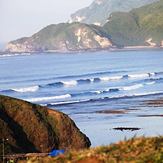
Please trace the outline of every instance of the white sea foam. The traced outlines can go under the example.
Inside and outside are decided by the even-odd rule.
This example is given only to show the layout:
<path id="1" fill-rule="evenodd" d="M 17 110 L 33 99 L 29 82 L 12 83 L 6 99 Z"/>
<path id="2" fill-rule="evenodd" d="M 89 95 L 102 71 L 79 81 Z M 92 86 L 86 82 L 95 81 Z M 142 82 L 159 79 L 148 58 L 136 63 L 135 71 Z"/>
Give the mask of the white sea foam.
<path id="1" fill-rule="evenodd" d="M 27 99 L 25 99 L 26 101 L 35 102 L 47 101 L 54 100 L 62 99 L 71 98 L 71 95 L 70 94 L 67 94 L 63 95 L 54 96 L 46 97 L 42 97 Z"/>
<path id="2" fill-rule="evenodd" d="M 66 101 L 58 102 L 47 104 L 48 105 L 53 105 L 51 106 L 55 105 L 59 105 L 72 104 L 84 102 L 87 102 L 91 100 L 89 99 L 85 99 L 87 100 L 82 100 L 70 101 Z"/>
<path id="3" fill-rule="evenodd" d="M 94 82 L 94 79 L 90 79 L 91 82 Z"/>
<path id="4" fill-rule="evenodd" d="M 144 85 L 152 85 L 156 83 L 154 80 L 153 82 L 149 82 Z"/>
<path id="5" fill-rule="evenodd" d="M 155 95 L 162 94 L 163 92 L 161 91 L 155 91 L 157 92 L 153 92 L 141 93 L 137 93 L 132 96 L 138 97 L 136 96 L 144 96 Z"/>
<path id="6" fill-rule="evenodd" d="M 154 72 L 150 73 L 149 72 L 149 76 L 155 76 L 157 74 Z"/>
<path id="7" fill-rule="evenodd" d="M 22 93 L 29 92 L 36 92 L 39 88 L 39 86 L 29 86 L 31 87 L 18 88 L 14 88 L 11 90 Z"/>
<path id="8" fill-rule="evenodd" d="M 144 73 L 142 74 L 132 74 L 127 76 L 130 78 L 145 78 L 149 77 L 154 76 L 157 74 L 155 73 Z"/>
<path id="9" fill-rule="evenodd" d="M 161 91 L 158 91 L 154 92 L 148 92 L 140 93 L 130 94 L 120 95 L 108 97 L 109 99 L 113 99 L 126 98 L 130 98 L 134 97 L 132 98 L 137 97 L 145 96 L 156 95 L 163 94 L 163 92 Z"/>
<path id="10" fill-rule="evenodd" d="M 100 80 L 103 81 L 108 81 L 115 80 L 119 80 L 123 78 L 123 76 L 114 76 L 112 77 L 101 77 Z"/>
<path id="11" fill-rule="evenodd" d="M 144 86 L 142 85 L 144 84 L 134 84 L 136 85 L 128 86 L 121 88 L 122 90 L 127 91 L 138 89 Z"/>
<path id="12" fill-rule="evenodd" d="M 4 54 L 0 55 L 0 57 L 8 57 L 21 56 L 27 56 L 32 54 L 30 53 L 7 53 L 9 54 Z"/>
<path id="13" fill-rule="evenodd" d="M 63 84 L 68 87 L 75 86 L 77 85 L 77 81 L 75 80 L 71 80 L 73 81 L 62 81 Z"/>
<path id="14" fill-rule="evenodd" d="M 93 93 L 100 94 L 104 91 L 96 90 L 98 91 L 90 91 Z"/>

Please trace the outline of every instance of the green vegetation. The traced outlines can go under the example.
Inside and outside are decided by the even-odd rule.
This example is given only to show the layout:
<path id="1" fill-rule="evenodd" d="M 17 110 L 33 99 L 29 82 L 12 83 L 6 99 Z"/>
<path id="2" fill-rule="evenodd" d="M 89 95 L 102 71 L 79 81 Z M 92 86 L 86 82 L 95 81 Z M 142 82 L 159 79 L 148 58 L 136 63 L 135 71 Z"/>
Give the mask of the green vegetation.
<path id="1" fill-rule="evenodd" d="M 44 51 L 75 51 L 91 49 L 96 49 L 101 48 L 100 40 L 99 42 L 96 38 L 96 36 L 108 38 L 109 40 L 109 35 L 100 28 L 96 27 L 96 26 L 78 23 L 70 23 L 72 24 L 66 23 L 60 23 L 62 24 L 54 25 L 50 25 L 44 28 L 40 31 L 32 36 L 27 38 L 22 38 L 8 43 L 14 45 L 14 48 L 9 46 L 8 45 L 8 50 L 12 51 L 15 47 L 15 51 L 33 51 L 37 52 Z"/>
<path id="2" fill-rule="evenodd" d="M 89 24 L 100 23 L 101 25 L 105 24 L 108 18 L 112 12 L 127 12 L 134 8 L 137 8 L 145 5 L 148 4 L 158 1 L 159 0 L 124 0 L 126 1 L 120 0 L 94 0 L 94 2 L 88 7 L 81 9 L 73 14 L 71 16 L 71 21 L 73 22 L 78 21 L 80 22 Z M 79 21 L 79 18 L 81 18 L 81 20 Z"/>
<path id="3" fill-rule="evenodd" d="M 162 163 L 163 161 L 163 137 L 148 138 L 142 137 L 140 138 L 133 138 L 127 141 L 123 141 L 116 144 L 113 144 L 109 146 L 106 146 L 94 148 L 82 151 L 73 151 L 68 153 L 64 155 L 59 156 L 55 158 L 46 157 L 44 158 L 40 158 L 34 157 L 36 158 L 32 158 L 27 162 L 34 163 L 39 163 L 37 162 L 46 163 L 50 162 L 53 163 L 62 163 L 66 162 L 73 163 L 118 163 L 116 162 L 123 163 L 152 163 Z M 24 163 L 24 161 L 23 161 L 19 163 Z"/>
<path id="4" fill-rule="evenodd" d="M 90 142 L 88 138 L 82 133 L 78 129 L 73 121 L 66 115 L 60 112 L 43 107 L 20 100 L 9 97 L 3 96 L 0 95 L 0 141 L 4 138 L 7 139 L 5 147 L 5 153 L 9 154 L 16 153 L 42 152 L 50 152 L 53 148 L 58 149 L 79 149 L 86 148 L 90 146 Z M 2 148 L 0 148 L 0 154 L 2 154 Z"/>
<path id="5" fill-rule="evenodd" d="M 152 42 L 157 43 L 158 47 L 163 39 L 163 0 L 159 0 L 161 1 L 136 9 L 135 9 L 128 13 L 118 12 L 120 13 L 114 13 L 110 16 L 109 21 L 109 22 L 105 24 L 103 28 L 111 35 L 111 38 L 113 42 L 120 46 L 144 45 L 147 45 L 146 40 L 152 38 Z"/>
<path id="6" fill-rule="evenodd" d="M 148 46 L 157 47 L 163 46 L 163 0 L 144 0 L 142 3 L 142 0 L 132 1 L 127 0 L 124 2 L 120 2 L 119 6 L 129 3 L 127 6 L 131 8 L 129 4 L 131 4 L 136 8 L 137 4 L 141 5 L 149 3 L 153 1 L 158 1 L 140 8 L 134 9 L 129 12 L 118 12 L 112 13 L 108 19 L 108 22 L 102 27 L 80 23 L 63 23 L 55 25 L 50 25 L 30 37 L 23 38 L 13 41 L 9 43 L 6 50 L 10 52 L 57 52 L 80 51 L 93 50 L 108 49 L 114 45 L 118 47 L 131 46 Z M 101 5 L 111 1 L 102 1 Z M 97 1 L 93 3 L 101 3 L 101 1 L 97 0 Z M 102 11 L 105 11 L 109 8 L 103 8 Z"/>

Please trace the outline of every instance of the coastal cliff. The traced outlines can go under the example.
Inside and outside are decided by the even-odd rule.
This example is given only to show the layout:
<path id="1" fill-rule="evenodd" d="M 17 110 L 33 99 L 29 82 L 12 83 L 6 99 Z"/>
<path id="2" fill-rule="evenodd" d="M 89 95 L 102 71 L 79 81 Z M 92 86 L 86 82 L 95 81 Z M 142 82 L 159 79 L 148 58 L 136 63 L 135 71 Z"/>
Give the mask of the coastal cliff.
<path id="1" fill-rule="evenodd" d="M 66 115 L 60 112 L 43 107 L 10 97 L 0 95 L 0 139 L 9 139 L 5 141 L 6 145 L 5 153 L 9 154 L 16 153 L 44 152 L 48 152 L 54 149 L 66 149 L 64 150 L 73 149 L 81 149 L 90 147 L 90 142 L 88 138 L 80 131 L 72 120 Z M 0 149 L 0 153 L 2 154 L 2 149 Z"/>
<path id="2" fill-rule="evenodd" d="M 73 24 L 65 23 L 60 23 L 62 24 L 54 25 L 50 25 L 46 27 L 37 33 L 30 37 L 23 38 L 13 41 L 9 42 L 6 48 L 7 51 L 12 52 L 58 52 L 76 51 L 94 49 L 99 49 L 108 48 L 112 46 L 112 44 L 111 39 L 110 39 L 108 34 L 97 27 L 96 26 L 77 23 L 71 23 Z"/>

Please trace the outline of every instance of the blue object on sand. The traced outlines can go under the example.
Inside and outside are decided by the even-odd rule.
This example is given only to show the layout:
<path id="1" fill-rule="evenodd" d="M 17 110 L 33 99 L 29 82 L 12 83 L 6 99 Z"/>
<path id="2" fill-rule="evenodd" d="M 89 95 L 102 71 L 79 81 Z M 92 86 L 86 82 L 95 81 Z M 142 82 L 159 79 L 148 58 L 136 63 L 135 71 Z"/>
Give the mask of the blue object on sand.
<path id="1" fill-rule="evenodd" d="M 53 157 L 57 156 L 61 154 L 64 154 L 65 152 L 65 150 L 54 150 L 50 152 L 49 155 L 49 156 Z"/>

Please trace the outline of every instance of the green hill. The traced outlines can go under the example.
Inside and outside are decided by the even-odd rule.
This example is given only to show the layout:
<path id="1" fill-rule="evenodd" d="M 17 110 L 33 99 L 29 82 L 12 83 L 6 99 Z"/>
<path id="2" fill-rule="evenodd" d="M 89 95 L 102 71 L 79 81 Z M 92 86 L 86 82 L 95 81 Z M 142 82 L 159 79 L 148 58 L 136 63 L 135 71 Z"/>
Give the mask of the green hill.
<path id="1" fill-rule="evenodd" d="M 50 25 L 44 28 L 37 33 L 29 37 L 22 38 L 14 41 L 9 42 L 6 49 L 7 52 L 68 52 L 94 50 L 108 49 L 113 47 L 136 46 L 144 46 L 144 45 L 152 47 L 161 46 L 163 47 L 163 0 L 135 9 L 129 12 L 118 12 L 112 13 L 108 19 L 108 22 L 101 27 L 95 25 L 91 25 L 80 23 L 63 23 L 55 25 Z"/>
<path id="2" fill-rule="evenodd" d="M 126 1 L 120 0 L 94 0 L 92 4 L 88 7 L 81 9 L 78 11 L 71 15 L 71 19 L 70 22 L 80 22 L 90 24 L 97 24 L 101 25 L 105 24 L 108 18 L 112 12 L 127 12 L 133 9 L 133 8 L 137 8 L 142 6 L 148 4 L 158 1 L 159 0 L 124 0 Z"/>
<path id="3" fill-rule="evenodd" d="M 19 153 L 42 152 L 50 152 L 53 148 L 58 149 L 79 149 L 86 148 L 90 146 L 90 142 L 88 138 L 82 133 L 78 129 L 73 121 L 66 115 L 60 112 L 43 107 L 20 100 L 9 97 L 3 96 L 0 95 L 0 140 L 5 139 L 9 139 L 4 143 L 6 143 L 5 148 L 5 154 Z M 0 155 L 2 155 L 2 148 L 0 148 Z"/>
<path id="4" fill-rule="evenodd" d="M 163 40 L 163 0 L 159 0 L 161 1 L 136 9 L 134 9 L 130 12 L 129 13 L 121 12 L 111 14 L 110 19 L 109 17 L 109 22 L 105 24 L 103 28 L 108 32 L 111 36 L 112 41 L 119 45 L 123 46 L 142 45 L 149 45 L 153 43 L 159 45 L 160 45 L 162 40 Z"/>
<path id="5" fill-rule="evenodd" d="M 50 25 L 42 29 L 42 30 L 30 37 L 18 39 L 19 40 L 11 41 L 7 46 L 7 50 L 11 52 L 40 52 L 45 51 L 43 52 L 59 51 L 63 52 L 70 51 L 76 51 L 94 49 L 108 48 L 113 45 L 112 44 L 109 38 L 109 35 L 96 26 L 83 24 L 79 23 L 71 23 L 73 24 L 66 23 L 63 23 L 55 25 Z"/>

